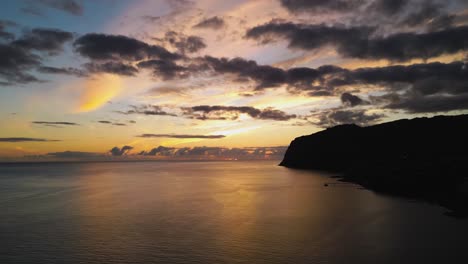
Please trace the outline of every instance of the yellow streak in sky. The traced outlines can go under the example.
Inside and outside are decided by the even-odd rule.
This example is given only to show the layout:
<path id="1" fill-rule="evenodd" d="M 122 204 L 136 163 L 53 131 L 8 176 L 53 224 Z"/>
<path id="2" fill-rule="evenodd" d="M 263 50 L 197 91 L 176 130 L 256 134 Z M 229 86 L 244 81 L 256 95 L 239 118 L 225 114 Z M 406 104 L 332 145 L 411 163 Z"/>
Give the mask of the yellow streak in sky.
<path id="1" fill-rule="evenodd" d="M 97 109 L 119 94 L 122 88 L 122 83 L 121 78 L 115 75 L 107 74 L 101 74 L 85 81 L 83 94 L 81 95 L 77 112 L 89 112 Z"/>

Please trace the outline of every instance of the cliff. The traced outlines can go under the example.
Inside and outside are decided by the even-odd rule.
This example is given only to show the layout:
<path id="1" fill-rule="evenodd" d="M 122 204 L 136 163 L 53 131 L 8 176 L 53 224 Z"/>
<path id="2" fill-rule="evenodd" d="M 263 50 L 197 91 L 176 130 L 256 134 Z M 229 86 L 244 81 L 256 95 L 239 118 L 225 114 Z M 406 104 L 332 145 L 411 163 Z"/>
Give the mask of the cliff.
<path id="1" fill-rule="evenodd" d="M 451 210 L 451 214 L 461 216 L 468 216 L 468 114 L 457 116 L 439 116 L 431 118 L 418 118 L 410 120 L 402 120 L 366 127 L 361 127 L 354 125 L 343 125 L 330 128 L 311 135 L 299 137 L 292 141 L 280 165 L 292 168 L 325 170 L 340 173 L 345 181 L 355 182 L 367 188 L 380 192 L 420 199 L 442 205 Z"/>

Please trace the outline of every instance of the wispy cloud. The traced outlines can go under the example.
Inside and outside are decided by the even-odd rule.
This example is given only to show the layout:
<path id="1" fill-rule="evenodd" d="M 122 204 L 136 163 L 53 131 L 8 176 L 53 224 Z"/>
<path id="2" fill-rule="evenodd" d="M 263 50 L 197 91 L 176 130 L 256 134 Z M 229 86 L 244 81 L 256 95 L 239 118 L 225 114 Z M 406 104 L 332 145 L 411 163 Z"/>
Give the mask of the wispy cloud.
<path id="1" fill-rule="evenodd" d="M 0 142 L 7 142 L 11 143 L 20 142 L 57 142 L 62 140 L 56 140 L 40 138 L 36 138 L 20 137 L 10 137 L 8 138 L 0 138 Z"/>
<path id="2" fill-rule="evenodd" d="M 136 137 L 147 138 L 172 138 L 187 139 L 191 138 L 196 139 L 218 139 L 226 137 L 225 135 L 201 135 L 181 134 L 141 134 L 143 135 L 139 135 Z"/>
<path id="3" fill-rule="evenodd" d="M 53 121 L 32 121 L 31 123 L 39 125 L 49 126 L 54 127 L 71 126 L 79 126 L 80 124 L 72 122 L 60 121 L 59 122 Z"/>

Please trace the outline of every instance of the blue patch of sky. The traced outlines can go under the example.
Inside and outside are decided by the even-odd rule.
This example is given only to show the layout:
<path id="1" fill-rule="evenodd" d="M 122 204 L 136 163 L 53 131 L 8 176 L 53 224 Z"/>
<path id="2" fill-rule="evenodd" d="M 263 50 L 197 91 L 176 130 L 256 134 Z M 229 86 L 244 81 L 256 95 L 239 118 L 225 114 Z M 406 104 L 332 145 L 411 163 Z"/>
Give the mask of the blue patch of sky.
<path id="1" fill-rule="evenodd" d="M 106 23 L 123 12 L 133 1 L 110 1 L 112 0 L 90 1 L 83 1 L 83 14 L 77 16 L 64 11 L 48 7 L 34 1 L 2 1 L 0 11 L 0 18 L 4 20 L 9 20 L 17 23 L 20 27 L 16 27 L 17 33 L 22 27 L 31 28 L 56 28 L 81 34 L 92 32 L 98 32 L 104 29 Z M 23 11 L 24 8 L 29 8 L 41 15 L 36 15 Z"/>

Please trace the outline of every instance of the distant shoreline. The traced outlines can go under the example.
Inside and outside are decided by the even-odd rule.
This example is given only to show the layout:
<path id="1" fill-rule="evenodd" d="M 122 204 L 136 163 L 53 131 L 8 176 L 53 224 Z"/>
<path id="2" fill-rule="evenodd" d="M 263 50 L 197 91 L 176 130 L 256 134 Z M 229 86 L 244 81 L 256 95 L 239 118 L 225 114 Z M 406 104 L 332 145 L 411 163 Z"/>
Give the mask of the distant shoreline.
<path id="1" fill-rule="evenodd" d="M 193 160 L 195 159 L 187 160 L 178 160 L 174 159 L 160 160 L 155 159 L 153 160 L 68 160 L 46 161 L 0 161 L 0 167 L 1 165 L 36 164 L 54 164 L 77 163 L 123 163 L 156 162 L 213 162 L 278 162 L 282 159 L 259 159 L 241 160 L 243 159 L 237 160 L 214 160 L 216 159 L 211 160 L 207 159 L 203 160 Z"/>

